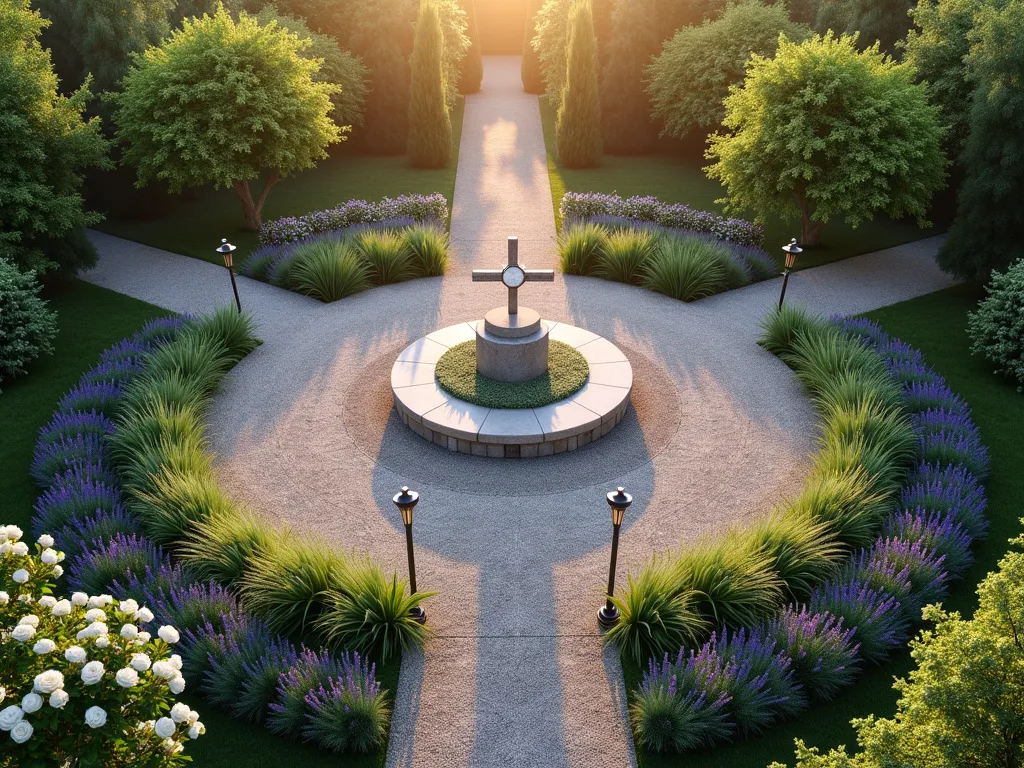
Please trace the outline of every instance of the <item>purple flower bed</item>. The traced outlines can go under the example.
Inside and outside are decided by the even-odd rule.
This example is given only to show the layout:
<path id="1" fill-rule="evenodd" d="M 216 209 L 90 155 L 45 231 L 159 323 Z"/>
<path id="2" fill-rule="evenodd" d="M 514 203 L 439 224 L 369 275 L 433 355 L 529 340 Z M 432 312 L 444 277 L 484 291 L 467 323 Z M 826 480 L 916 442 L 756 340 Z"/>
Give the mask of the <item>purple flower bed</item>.
<path id="1" fill-rule="evenodd" d="M 425 194 L 403 195 L 392 199 L 386 197 L 378 202 L 368 202 L 364 200 L 351 200 L 332 209 L 312 212 L 303 216 L 281 218 L 264 223 L 260 228 L 259 241 L 261 245 L 280 245 L 303 240 L 313 235 L 340 230 L 359 224 L 364 224 L 403 217 L 408 217 L 423 224 L 430 221 L 446 223 L 450 217 L 446 198 L 441 193 Z"/>
<path id="2" fill-rule="evenodd" d="M 750 246 L 759 247 L 763 244 L 764 231 L 762 227 L 742 219 L 724 217 L 714 213 L 695 209 L 683 204 L 666 204 L 651 196 L 637 196 L 625 199 L 615 194 L 567 192 L 560 201 L 560 212 L 563 220 L 589 220 L 595 216 L 610 216 L 643 221 L 673 229 L 688 230 L 713 236 L 717 239 Z"/>
<path id="3" fill-rule="evenodd" d="M 697 652 L 681 650 L 676 664 L 650 662 L 632 712 L 638 736 L 652 748 L 679 751 L 728 739 L 743 726 L 731 713 L 741 710 L 733 702 L 738 692 L 753 702 L 749 722 L 755 729 L 790 714 L 780 702 L 766 720 L 757 719 L 759 696 L 768 689 L 778 701 L 787 700 L 802 708 L 808 699 L 828 700 L 852 682 L 862 661 L 879 663 L 907 639 L 914 621 L 920 620 L 922 606 L 945 599 L 950 579 L 959 578 L 972 561 L 971 542 L 986 534 L 984 477 L 988 469 L 988 455 L 966 403 L 948 387 L 940 375 L 924 363 L 921 353 L 898 339 L 891 338 L 874 321 L 834 317 L 836 326 L 878 353 L 890 374 L 902 387 L 904 405 L 921 439 L 916 465 L 901 488 L 898 505 L 884 521 L 882 535 L 872 546 L 858 551 L 832 579 L 812 591 L 806 605 L 791 605 L 759 628 L 743 633 L 713 635 Z M 725 647 L 735 647 L 737 659 L 759 647 L 761 661 L 744 677 L 713 662 L 729 655 Z M 765 655 L 777 651 L 789 664 L 777 663 L 776 680 L 788 679 L 799 693 L 783 693 L 779 686 L 760 686 Z M 676 710 L 689 712 L 689 721 L 673 716 Z"/>
<path id="4" fill-rule="evenodd" d="M 33 527 L 36 534 L 51 533 L 65 552 L 71 587 L 93 594 L 108 592 L 142 600 L 160 622 L 181 628 L 186 681 L 233 714 L 261 722 L 272 712 L 271 705 L 290 706 L 299 718 L 289 737 L 308 739 L 330 750 L 369 751 L 378 746 L 386 733 L 386 711 L 374 668 L 356 656 L 296 651 L 288 639 L 270 632 L 264 623 L 244 613 L 231 593 L 215 582 L 205 583 L 142 535 L 141 527 L 125 505 L 106 438 L 116 430 L 114 421 L 125 386 L 143 370 L 153 350 L 176 339 L 189 322 L 188 316 L 152 319 L 137 334 L 110 347 L 73 390 L 63 397 L 51 421 L 39 433 L 31 473 L 44 490 L 36 501 Z"/>

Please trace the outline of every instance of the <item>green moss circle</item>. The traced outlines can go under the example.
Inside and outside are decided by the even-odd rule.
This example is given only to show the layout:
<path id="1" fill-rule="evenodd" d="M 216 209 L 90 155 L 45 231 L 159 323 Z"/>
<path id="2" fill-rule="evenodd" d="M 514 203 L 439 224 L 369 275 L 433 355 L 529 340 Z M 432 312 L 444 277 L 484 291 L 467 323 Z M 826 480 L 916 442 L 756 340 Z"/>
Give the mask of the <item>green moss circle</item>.
<path id="1" fill-rule="evenodd" d="M 583 355 L 568 345 L 558 341 L 549 341 L 549 369 L 547 373 L 525 382 L 503 382 L 486 378 L 478 374 L 476 368 L 476 341 L 467 341 L 451 348 L 437 362 L 435 374 L 441 388 L 459 399 L 486 407 L 512 409 L 534 408 L 550 404 L 568 397 L 581 389 L 589 377 L 589 365 Z"/>

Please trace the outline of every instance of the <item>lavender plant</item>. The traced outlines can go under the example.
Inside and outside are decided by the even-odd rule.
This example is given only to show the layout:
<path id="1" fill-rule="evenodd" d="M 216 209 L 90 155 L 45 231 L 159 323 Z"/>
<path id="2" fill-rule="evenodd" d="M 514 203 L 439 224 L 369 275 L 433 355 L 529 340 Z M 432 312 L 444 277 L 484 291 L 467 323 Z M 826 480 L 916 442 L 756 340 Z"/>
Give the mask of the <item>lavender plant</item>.
<path id="1" fill-rule="evenodd" d="M 943 566 L 952 578 L 959 578 L 974 561 L 970 548 L 973 538 L 954 518 L 936 511 L 929 511 L 918 507 L 912 510 L 908 509 L 892 514 L 886 521 L 883 528 L 883 537 L 901 539 L 908 542 L 920 544 L 923 549 L 943 558 Z"/>
<path id="2" fill-rule="evenodd" d="M 143 574 L 147 567 L 154 568 L 165 562 L 165 556 L 162 550 L 140 536 L 118 534 L 108 541 L 96 540 L 88 550 L 80 556 L 69 574 L 69 583 L 77 590 L 93 593 L 108 592 L 114 580 L 126 578 L 128 574 Z"/>
<path id="3" fill-rule="evenodd" d="M 873 589 L 861 580 L 852 579 L 829 581 L 813 591 L 808 601 L 808 610 L 815 613 L 827 613 L 842 618 L 845 625 L 853 628 L 853 639 L 859 646 L 859 655 L 867 661 L 878 662 L 885 658 L 891 650 L 907 639 L 909 622 L 897 598 L 881 590 Z"/>
<path id="4" fill-rule="evenodd" d="M 338 656 L 344 673 L 331 678 L 327 684 L 311 690 L 305 697 L 308 712 L 306 725 L 302 728 L 305 739 L 336 752 L 369 752 L 381 745 L 386 735 L 389 712 L 386 700 L 379 684 L 375 679 L 375 667 L 355 653 Z"/>
<path id="5" fill-rule="evenodd" d="M 859 646 L 855 641 L 855 627 L 844 627 L 844 619 L 828 613 L 813 613 L 804 606 L 789 606 L 764 624 L 763 635 L 775 642 L 777 648 L 791 660 L 793 676 L 804 692 L 813 699 L 825 701 L 834 698 L 841 688 L 848 686 L 858 674 L 858 656 Z"/>

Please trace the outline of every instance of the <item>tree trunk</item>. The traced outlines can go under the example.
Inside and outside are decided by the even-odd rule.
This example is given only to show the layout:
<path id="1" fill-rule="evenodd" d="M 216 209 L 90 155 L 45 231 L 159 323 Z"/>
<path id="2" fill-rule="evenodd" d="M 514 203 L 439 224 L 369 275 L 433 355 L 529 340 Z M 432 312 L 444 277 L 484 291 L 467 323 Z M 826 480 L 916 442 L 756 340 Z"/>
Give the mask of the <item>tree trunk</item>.
<path id="1" fill-rule="evenodd" d="M 249 186 L 248 181 L 237 181 L 233 183 L 233 189 L 241 201 L 244 221 L 244 229 L 251 231 L 259 231 L 262 222 L 261 217 L 261 211 L 267 196 L 272 186 L 280 180 L 278 172 L 272 170 L 258 198 L 254 203 Z"/>
<path id="2" fill-rule="evenodd" d="M 801 233 L 800 244 L 803 246 L 815 246 L 819 243 L 821 232 L 825 222 L 812 220 L 813 213 L 812 206 L 807 200 L 802 193 L 795 193 L 801 212 Z"/>

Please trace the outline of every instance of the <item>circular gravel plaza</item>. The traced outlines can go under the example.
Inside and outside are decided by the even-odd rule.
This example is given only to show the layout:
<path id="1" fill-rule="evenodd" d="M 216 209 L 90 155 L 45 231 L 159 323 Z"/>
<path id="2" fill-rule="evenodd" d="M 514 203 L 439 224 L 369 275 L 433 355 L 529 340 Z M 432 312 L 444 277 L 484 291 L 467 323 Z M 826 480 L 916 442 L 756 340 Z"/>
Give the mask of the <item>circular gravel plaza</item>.
<path id="1" fill-rule="evenodd" d="M 524 382 L 501 382 L 485 379 L 476 373 L 477 322 L 461 323 L 431 333 L 403 349 L 391 369 L 391 386 L 395 409 L 404 424 L 421 437 L 453 452 L 491 458 L 534 458 L 574 451 L 608 435 L 626 415 L 633 383 L 632 366 L 619 348 L 597 334 L 563 323 L 543 323 L 553 349 L 547 374 Z M 456 396 L 452 390 L 475 397 L 476 403 Z"/>

